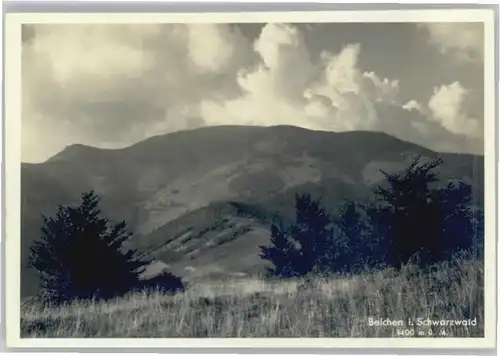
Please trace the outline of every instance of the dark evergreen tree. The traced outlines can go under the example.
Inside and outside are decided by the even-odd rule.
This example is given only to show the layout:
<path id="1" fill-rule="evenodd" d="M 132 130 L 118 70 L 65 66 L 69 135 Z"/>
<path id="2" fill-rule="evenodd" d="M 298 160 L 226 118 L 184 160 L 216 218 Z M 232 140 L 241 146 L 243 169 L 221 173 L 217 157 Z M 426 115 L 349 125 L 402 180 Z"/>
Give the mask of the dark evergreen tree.
<path id="1" fill-rule="evenodd" d="M 458 250 L 472 249 L 479 257 L 482 255 L 484 231 L 484 218 L 482 210 L 479 206 L 471 204 L 472 198 L 472 190 L 471 186 L 459 181 L 452 181 L 444 188 L 439 190 L 437 194 L 442 205 L 444 220 L 442 225 L 444 257 L 447 258 Z"/>
<path id="2" fill-rule="evenodd" d="M 332 239 L 331 218 L 320 204 L 320 200 L 313 200 L 309 194 L 296 195 L 295 211 L 296 211 L 294 224 L 288 228 L 274 224 L 271 226 L 271 246 L 261 246 L 261 257 L 270 261 L 273 265 L 270 271 L 271 275 L 286 277 L 304 275 L 314 270 L 318 272 L 322 272 L 328 269 L 330 260 L 328 253 L 331 249 L 329 247 Z"/>
<path id="3" fill-rule="evenodd" d="M 42 282 L 41 289 L 42 297 L 56 303 L 77 299 L 98 298 L 106 299 L 123 294 L 140 285 L 139 277 L 145 266 L 149 261 L 139 257 L 137 251 L 125 246 L 131 235 L 126 229 L 125 221 L 114 225 L 106 218 L 101 216 L 101 212 L 98 207 L 100 199 L 94 192 L 90 191 L 81 195 L 81 205 L 74 207 L 60 205 L 55 217 L 43 217 L 44 223 L 40 240 L 33 243 L 28 266 L 35 268 L 40 274 Z"/>
<path id="4" fill-rule="evenodd" d="M 457 250 L 471 247 L 472 229 L 473 225 L 469 203 L 470 199 L 470 186 L 463 183 L 452 182 L 443 188 L 432 187 L 432 184 L 438 181 L 438 176 L 435 170 L 443 161 L 438 159 L 423 163 L 418 155 L 412 162 L 409 167 L 402 172 L 389 174 L 382 171 L 386 179 L 385 184 L 378 186 L 375 190 L 377 201 L 370 209 L 371 220 L 374 227 L 374 233 L 382 237 L 380 243 L 386 250 L 385 260 L 390 264 L 396 266 L 406 263 L 413 257 L 417 257 L 420 262 L 425 264 L 441 260 Z"/>
<path id="5" fill-rule="evenodd" d="M 485 259 L 484 258 L 484 247 L 485 249 L 484 240 L 484 210 L 478 207 L 473 207 L 472 210 L 473 223 L 472 244 L 472 251 L 475 257 L 481 260 Z"/>
<path id="6" fill-rule="evenodd" d="M 260 246 L 261 250 L 261 254 L 260 257 L 271 262 L 272 266 L 268 270 L 268 274 L 272 276 L 285 277 L 291 277 L 299 275 L 296 267 L 299 260 L 299 252 L 296 246 L 292 242 L 287 229 L 281 224 L 273 223 L 271 226 L 271 246 Z"/>
<path id="7" fill-rule="evenodd" d="M 319 273 L 329 270 L 329 264 L 331 259 L 329 255 L 331 242 L 333 242 L 332 229 L 331 225 L 332 221 L 330 216 L 322 206 L 320 200 L 315 200 L 308 194 L 296 195 L 296 206 L 295 204 L 296 214 L 295 223 L 291 229 L 291 235 L 293 239 L 299 247 L 299 261 L 297 265 L 298 270 L 301 275 L 306 274 L 314 269 Z"/>
<path id="8" fill-rule="evenodd" d="M 334 220 L 338 229 L 337 240 L 332 246 L 335 251 L 330 253 L 333 258 L 331 264 L 336 271 L 352 272 L 355 268 L 362 268 L 368 265 L 372 265 L 373 254 L 376 246 L 373 246 L 373 241 L 367 235 L 369 231 L 366 221 L 363 206 L 353 201 L 348 201 L 342 207 L 338 217 Z"/>

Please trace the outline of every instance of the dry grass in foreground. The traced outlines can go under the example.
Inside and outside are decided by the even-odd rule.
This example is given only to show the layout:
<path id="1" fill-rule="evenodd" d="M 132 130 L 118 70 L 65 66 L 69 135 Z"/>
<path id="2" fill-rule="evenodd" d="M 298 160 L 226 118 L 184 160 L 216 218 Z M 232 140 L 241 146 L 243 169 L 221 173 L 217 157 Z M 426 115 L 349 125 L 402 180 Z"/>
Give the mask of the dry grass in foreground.
<path id="1" fill-rule="evenodd" d="M 406 268 L 401 271 L 387 270 L 329 279 L 315 278 L 308 284 L 303 280 L 268 282 L 261 280 L 235 280 L 230 282 L 194 285 L 185 292 L 177 295 L 166 295 L 158 293 L 143 293 L 133 294 L 107 302 L 75 302 L 65 306 L 55 307 L 36 305 L 22 307 L 21 326 L 22 337 L 378 337 L 431 336 L 476 337 L 483 337 L 484 329 L 484 283 L 482 262 L 463 259 L 437 265 L 431 272 L 424 273 L 414 268 Z M 434 320 L 476 320 L 478 325 L 442 326 L 369 326 L 369 318 L 407 321 L 410 317 L 416 324 L 417 318 L 428 318 Z"/>

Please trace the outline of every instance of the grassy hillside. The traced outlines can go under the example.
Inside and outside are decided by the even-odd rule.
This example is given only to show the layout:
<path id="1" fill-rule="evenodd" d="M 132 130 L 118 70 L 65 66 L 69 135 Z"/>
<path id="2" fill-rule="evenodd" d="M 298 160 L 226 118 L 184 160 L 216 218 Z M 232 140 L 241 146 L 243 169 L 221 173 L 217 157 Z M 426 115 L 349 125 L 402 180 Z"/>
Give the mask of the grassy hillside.
<path id="1" fill-rule="evenodd" d="M 133 294 L 107 302 L 77 302 L 59 307 L 43 306 L 34 302 L 25 303 L 22 308 L 21 327 L 22 337 L 402 337 L 406 336 L 439 337 L 484 337 L 484 272 L 482 262 L 461 256 L 452 261 L 434 266 L 430 271 L 424 272 L 409 266 L 398 272 L 393 270 L 373 271 L 356 275 L 325 279 L 278 281 L 273 282 L 256 279 L 213 281 L 192 284 L 185 292 L 175 295 L 166 295 L 154 292 Z M 388 318 L 395 321 L 412 319 L 415 326 L 369 326 L 369 319 Z M 476 325 L 418 326 L 418 318 L 442 321 L 472 322 Z"/>
<path id="2" fill-rule="evenodd" d="M 135 239 L 136 248 L 155 260 L 168 262 L 169 270 L 187 280 L 198 279 L 202 277 L 254 275 L 263 271 L 267 264 L 259 258 L 260 250 L 258 246 L 269 242 L 270 233 L 268 229 L 274 214 L 254 205 L 229 202 L 227 203 L 214 203 L 207 207 L 198 209 L 162 226 L 143 239 Z"/>

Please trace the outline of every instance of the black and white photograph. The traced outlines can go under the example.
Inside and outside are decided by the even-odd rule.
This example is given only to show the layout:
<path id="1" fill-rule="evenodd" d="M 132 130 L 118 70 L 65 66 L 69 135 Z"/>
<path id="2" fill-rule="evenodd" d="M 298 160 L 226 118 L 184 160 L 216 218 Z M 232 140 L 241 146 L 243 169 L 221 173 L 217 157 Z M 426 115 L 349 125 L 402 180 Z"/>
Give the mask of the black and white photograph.
<path id="1" fill-rule="evenodd" d="M 84 341 L 130 339 L 166 339 L 165 344 L 181 346 L 176 340 L 219 340 L 221 345 L 248 345 L 254 339 L 269 339 L 283 347 L 309 340 L 309 345 L 357 345 L 361 339 L 378 346 L 459 347 L 462 338 L 475 347 L 495 346 L 495 151 L 493 10 L 389 12 L 311 13 L 246 13 L 163 15 L 109 14 L 95 17 L 72 14 L 44 14 L 7 17 L 7 54 L 6 109 L 6 283 L 8 321 L 7 332 L 19 344 L 55 339 Z"/>

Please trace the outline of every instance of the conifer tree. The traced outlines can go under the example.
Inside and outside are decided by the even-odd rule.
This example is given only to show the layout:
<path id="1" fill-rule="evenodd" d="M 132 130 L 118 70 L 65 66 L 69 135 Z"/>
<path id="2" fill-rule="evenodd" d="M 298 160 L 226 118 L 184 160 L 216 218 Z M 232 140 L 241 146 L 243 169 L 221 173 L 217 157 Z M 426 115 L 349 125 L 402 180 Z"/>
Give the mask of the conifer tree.
<path id="1" fill-rule="evenodd" d="M 41 230 L 41 238 L 32 244 L 29 262 L 29 266 L 38 270 L 42 281 L 41 290 L 42 297 L 52 302 L 59 303 L 76 299 L 99 298 L 105 299 L 126 293 L 140 285 L 139 276 L 150 261 L 139 257 L 137 251 L 126 247 L 131 235 L 126 229 L 125 221 L 114 225 L 106 218 L 101 216 L 99 205 L 100 198 L 92 191 L 82 194 L 80 205 L 76 207 L 66 206 L 59 206 L 55 217 L 43 217 L 44 224 Z"/>
<path id="2" fill-rule="evenodd" d="M 338 217 L 334 220 L 339 231 L 334 247 L 336 253 L 332 253 L 333 259 L 332 264 L 336 271 L 350 272 L 357 267 L 361 268 L 373 264 L 370 263 L 374 256 L 372 256 L 375 249 L 371 240 L 367 235 L 368 228 L 365 221 L 365 218 L 362 213 L 363 206 L 352 201 L 348 201 L 342 207 Z"/>
<path id="3" fill-rule="evenodd" d="M 261 254 L 260 257 L 271 262 L 272 266 L 268 268 L 268 274 L 272 276 L 285 277 L 292 277 L 298 275 L 298 271 L 296 269 L 296 265 L 298 262 L 299 253 L 296 248 L 292 243 L 289 237 L 288 232 L 282 224 L 273 223 L 271 226 L 271 246 L 260 246 L 261 250 Z"/>
<path id="4" fill-rule="evenodd" d="M 320 204 L 320 200 L 313 200 L 309 194 L 295 195 L 295 222 L 291 227 L 287 228 L 273 224 L 271 228 L 271 246 L 261 246 L 261 257 L 271 262 L 274 265 L 270 271 L 272 275 L 285 277 L 305 275 L 313 270 L 320 272 L 324 271 L 327 267 L 329 260 L 328 254 L 332 236 L 331 223 L 331 218 Z"/>
<path id="5" fill-rule="evenodd" d="M 386 259 L 389 264 L 399 266 L 408 262 L 411 258 L 416 257 L 423 264 L 433 263 L 448 257 L 458 250 L 470 248 L 472 244 L 474 224 L 470 206 L 470 186 L 462 182 L 450 182 L 445 187 L 439 188 L 432 185 L 438 181 L 436 168 L 442 164 L 442 159 L 436 159 L 423 163 L 421 157 L 417 156 L 405 171 L 389 174 L 382 171 L 386 179 L 385 184 L 378 186 L 375 190 L 378 205 L 370 210 L 373 225 L 377 227 L 373 232 L 383 237 L 382 242 L 386 244 L 387 252 Z"/>

